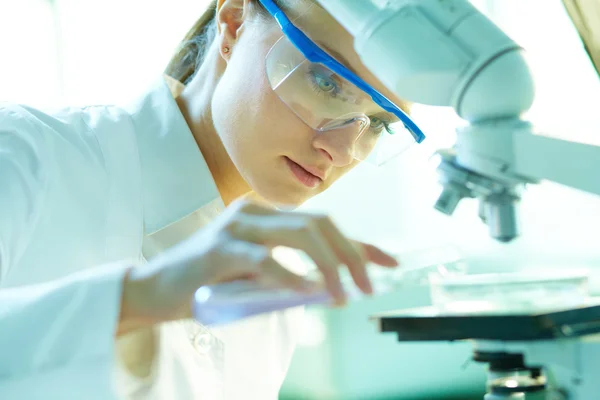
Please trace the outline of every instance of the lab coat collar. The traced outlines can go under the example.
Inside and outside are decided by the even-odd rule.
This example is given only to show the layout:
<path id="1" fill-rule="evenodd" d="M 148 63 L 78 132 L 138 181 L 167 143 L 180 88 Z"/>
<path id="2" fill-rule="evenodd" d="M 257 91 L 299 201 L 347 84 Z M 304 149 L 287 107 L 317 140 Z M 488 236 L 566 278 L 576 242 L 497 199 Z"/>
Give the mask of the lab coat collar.
<path id="1" fill-rule="evenodd" d="M 161 78 L 146 95 L 127 108 L 132 117 L 138 143 L 141 168 L 145 234 L 148 235 L 158 231 L 180 220 L 204 206 L 220 198 L 218 190 L 204 158 L 165 80 Z"/>

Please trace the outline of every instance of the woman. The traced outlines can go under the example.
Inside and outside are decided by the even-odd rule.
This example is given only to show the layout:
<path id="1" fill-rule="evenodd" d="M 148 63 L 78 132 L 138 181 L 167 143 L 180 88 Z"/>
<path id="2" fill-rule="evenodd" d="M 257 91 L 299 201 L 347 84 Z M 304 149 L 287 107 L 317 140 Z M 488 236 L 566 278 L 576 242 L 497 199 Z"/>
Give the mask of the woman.
<path id="1" fill-rule="evenodd" d="M 328 13 L 309 0 L 218 0 L 196 24 L 167 70 L 169 87 L 162 81 L 131 108 L 99 107 L 68 109 L 51 116 L 30 108 L 10 105 L 0 108 L 0 269 L 2 284 L 0 339 L 3 355 L 0 365 L 0 397 L 7 398 L 97 398 L 219 399 L 276 399 L 293 351 L 296 309 L 257 317 L 220 329 L 208 329 L 190 320 L 190 299 L 198 286 L 247 278 L 300 290 L 313 290 L 315 285 L 277 264 L 269 249 L 280 245 L 304 250 L 320 268 L 326 286 L 338 304 L 345 303 L 337 266 L 346 265 L 360 290 L 372 292 L 365 265 L 368 261 L 393 268 L 397 262 L 374 246 L 349 240 L 325 217 L 284 211 L 318 194 L 367 156 L 398 117 L 411 126 L 399 103 L 383 86 L 367 71 L 352 48 L 352 38 Z M 306 60 L 297 47 L 318 47 L 328 50 L 326 66 Z M 110 388 L 115 362 L 117 366 L 116 389 Z M 309 36 L 303 43 L 295 25 Z M 413 127 L 412 135 L 420 141 L 418 128 Z M 242 200 L 251 194 L 261 202 Z M 114 336 L 119 337 L 113 359 Z M 283 30 L 272 17 L 284 22 Z M 285 25 L 287 15 L 294 26 Z"/>

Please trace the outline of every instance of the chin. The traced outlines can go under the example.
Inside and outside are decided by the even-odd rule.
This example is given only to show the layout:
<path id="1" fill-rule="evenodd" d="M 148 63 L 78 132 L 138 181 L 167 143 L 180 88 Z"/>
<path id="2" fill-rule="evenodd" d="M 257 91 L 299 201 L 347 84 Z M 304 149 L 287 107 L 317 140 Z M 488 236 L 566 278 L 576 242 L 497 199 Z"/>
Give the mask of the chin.
<path id="1" fill-rule="evenodd" d="M 265 194 L 260 194 L 260 191 L 258 194 L 267 201 L 275 206 L 282 208 L 290 208 L 294 209 L 300 206 L 310 198 L 305 192 L 304 194 L 298 193 L 292 193 L 288 191 L 281 190 L 277 190 L 277 188 L 271 188 L 271 190 L 267 190 Z"/>
<path id="2" fill-rule="evenodd" d="M 262 184 L 252 185 L 254 191 L 260 198 L 273 205 L 279 208 L 294 209 L 300 206 L 312 197 L 318 193 L 310 193 L 306 190 L 302 190 L 292 185 L 286 185 L 269 182 L 260 182 Z"/>

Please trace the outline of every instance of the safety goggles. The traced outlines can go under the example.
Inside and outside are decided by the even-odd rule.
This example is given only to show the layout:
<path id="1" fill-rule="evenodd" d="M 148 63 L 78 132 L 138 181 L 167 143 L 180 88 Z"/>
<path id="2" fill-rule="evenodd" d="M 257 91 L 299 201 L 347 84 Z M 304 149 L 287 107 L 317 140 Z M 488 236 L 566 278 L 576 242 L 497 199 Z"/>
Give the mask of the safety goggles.
<path id="1" fill-rule="evenodd" d="M 266 57 L 266 73 L 272 89 L 287 106 L 305 123 L 319 133 L 346 135 L 345 139 L 351 138 L 353 145 L 351 150 L 354 158 L 381 166 L 400 154 L 414 143 L 421 143 L 425 138 L 423 132 L 402 109 L 393 103 L 350 70 L 322 49 L 295 26 L 272 0 L 259 0 L 278 23 L 284 35 L 276 42 Z"/>

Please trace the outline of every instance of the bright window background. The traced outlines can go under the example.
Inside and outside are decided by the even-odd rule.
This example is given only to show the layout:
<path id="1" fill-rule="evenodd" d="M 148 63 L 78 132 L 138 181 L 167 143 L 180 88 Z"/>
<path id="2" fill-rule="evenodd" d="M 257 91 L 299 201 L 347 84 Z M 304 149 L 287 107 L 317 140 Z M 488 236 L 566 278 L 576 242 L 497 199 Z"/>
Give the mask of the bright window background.
<path id="1" fill-rule="evenodd" d="M 485 226 L 478 222 L 475 202 L 464 201 L 451 219 L 431 209 L 439 190 L 433 168 L 428 159 L 435 149 L 452 145 L 458 120 L 450 110 L 416 106 L 414 116 L 428 134 L 426 143 L 413 149 L 387 171 L 381 172 L 361 167 L 341 180 L 331 191 L 305 204 L 304 209 L 327 212 L 350 236 L 380 244 L 396 252 L 412 248 L 426 248 L 449 243 L 459 246 L 475 268 L 482 270 L 508 270 L 536 265 L 568 267 L 596 262 L 600 259 L 600 199 L 549 183 L 531 187 L 522 203 L 524 236 L 510 245 L 501 245 L 490 240 Z M 21 102 L 40 107 L 126 102 L 141 94 L 162 72 L 179 41 L 205 8 L 208 0 L 0 0 L 0 101 Z M 365 318 L 374 311 L 419 305 L 428 298 L 424 293 L 408 290 L 401 295 L 355 305 L 344 311 L 308 311 L 306 328 L 300 335 L 303 344 L 297 352 L 283 392 L 286 397 L 326 399 L 375 398 L 379 395 L 439 398 L 442 387 L 464 399 L 465 393 L 478 393 L 483 386 L 482 370 L 476 366 L 461 368 L 470 355 L 468 345 L 426 344 L 397 344 L 393 338 L 377 334 Z M 565 11 L 559 0 L 477 0 L 476 4 L 528 50 L 537 85 L 537 100 L 529 116 L 543 132 L 557 136 L 596 143 L 600 142 L 600 82 Z"/>
<path id="2" fill-rule="evenodd" d="M 41 107 L 126 102 L 138 96 L 159 77 L 179 42 L 207 6 L 209 0 L 172 0 L 166 1 L 116 0 L 0 0 L 0 100 L 23 102 Z"/>

